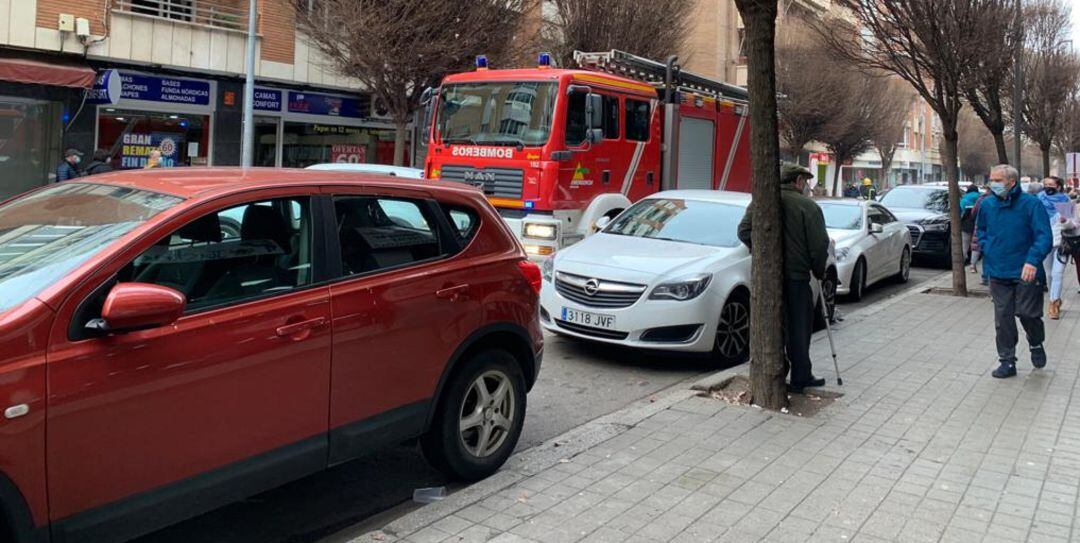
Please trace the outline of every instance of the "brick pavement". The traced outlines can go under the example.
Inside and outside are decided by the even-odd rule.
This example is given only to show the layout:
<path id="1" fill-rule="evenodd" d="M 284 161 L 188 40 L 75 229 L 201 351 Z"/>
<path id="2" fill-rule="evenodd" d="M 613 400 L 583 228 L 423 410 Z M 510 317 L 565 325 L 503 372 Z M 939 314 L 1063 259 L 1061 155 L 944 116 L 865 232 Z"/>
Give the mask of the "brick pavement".
<path id="1" fill-rule="evenodd" d="M 366 535 L 356 541 L 443 542 L 572 542 L 845 541 L 866 542 L 1067 541 L 1080 539 L 1076 518 L 1080 480 L 1080 394 L 1074 397 L 1080 366 L 1080 297 L 1069 269 L 1063 320 L 1047 321 L 1049 366 L 1033 371 L 1022 339 L 1018 377 L 999 381 L 988 375 L 995 365 L 991 302 L 918 293 L 879 304 L 852 316 L 834 330 L 844 378 L 843 397 L 811 419 L 775 413 L 688 396 L 600 444 L 521 479 L 486 498 L 467 504 L 409 533 L 381 532 Z M 817 336 L 813 349 L 817 373 L 835 383 L 826 341 Z"/>

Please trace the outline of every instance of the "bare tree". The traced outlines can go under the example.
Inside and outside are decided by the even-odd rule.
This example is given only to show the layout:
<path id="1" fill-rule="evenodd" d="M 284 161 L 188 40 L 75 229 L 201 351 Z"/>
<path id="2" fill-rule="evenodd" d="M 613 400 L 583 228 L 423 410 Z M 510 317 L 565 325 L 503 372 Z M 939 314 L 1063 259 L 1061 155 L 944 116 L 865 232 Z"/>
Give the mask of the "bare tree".
<path id="1" fill-rule="evenodd" d="M 1020 46 L 1020 32 L 1015 26 L 1015 18 L 1006 16 L 998 9 L 988 9 L 977 13 L 983 19 L 977 23 L 980 30 L 978 47 L 983 53 L 976 58 L 976 66 L 966 72 L 962 84 L 964 95 L 974 112 L 991 134 L 997 157 L 997 163 L 1009 163 L 1008 155 L 1004 137 L 1007 117 L 1002 105 L 1011 93 L 1016 48 Z"/>
<path id="2" fill-rule="evenodd" d="M 783 329 L 775 324 L 783 321 L 783 268 L 778 123 L 775 52 L 776 19 L 778 12 L 777 0 L 734 0 L 745 25 L 745 41 L 748 58 L 748 82 L 752 171 L 752 216 L 753 224 L 751 249 L 754 271 L 751 283 L 750 378 L 753 403 L 765 408 L 779 410 L 788 404 L 785 383 L 788 366 L 785 358 Z"/>
<path id="3" fill-rule="evenodd" d="M 1059 135 L 1064 120 L 1062 113 L 1077 84 L 1080 73 L 1080 60 L 1065 44 L 1069 30 L 1069 10 L 1057 0 L 1041 0 L 1028 6 L 1026 21 L 1027 27 L 1024 53 L 1022 57 L 1023 71 L 1028 77 L 1022 112 L 1024 134 L 1039 146 L 1042 158 L 1042 175 L 1050 176 L 1050 161 L 1052 144 Z"/>
<path id="4" fill-rule="evenodd" d="M 903 138 L 906 122 L 911 112 L 911 108 L 915 98 L 915 93 L 903 81 L 896 79 L 890 79 L 876 98 L 878 102 L 875 108 L 877 117 L 870 123 L 868 136 L 873 145 L 877 150 L 882 162 L 882 182 L 887 184 L 890 177 L 892 164 L 895 153 Z"/>
<path id="5" fill-rule="evenodd" d="M 1080 88 L 1074 87 L 1061 112 L 1062 120 L 1056 137 L 1055 144 L 1062 155 L 1073 152 L 1080 152 Z"/>
<path id="6" fill-rule="evenodd" d="M 671 55 L 679 54 L 688 35 L 691 14 L 696 4 L 695 0 L 668 0 L 662 3 L 651 0 L 549 0 L 554 13 L 546 19 L 543 35 L 561 66 L 570 66 L 574 50 L 603 51 L 618 49 L 651 59 L 662 60 Z"/>
<path id="7" fill-rule="evenodd" d="M 959 157 L 960 168 L 965 178 L 972 180 L 984 180 L 990 169 L 994 165 L 1000 163 L 1000 158 L 996 155 L 994 136 L 986 129 L 985 125 L 977 115 L 970 111 L 966 111 L 962 114 L 958 124 L 959 146 Z"/>
<path id="8" fill-rule="evenodd" d="M 949 187 L 951 226 L 952 280 L 954 295 L 967 296 L 960 225 L 957 153 L 959 115 L 963 105 L 963 82 L 967 72 L 977 66 L 979 57 L 985 53 L 980 49 L 982 29 L 980 23 L 989 19 L 1004 20 L 1013 0 L 838 0 L 837 4 L 849 10 L 861 36 L 852 40 L 851 34 L 834 32 L 834 27 L 846 24 L 842 17 L 832 17 L 825 24 L 814 26 L 833 51 L 852 62 L 873 70 L 892 72 L 908 82 L 937 114 L 942 124 L 944 143 L 944 167 Z"/>
<path id="9" fill-rule="evenodd" d="M 846 79 L 843 92 L 838 96 L 844 96 L 845 107 L 842 112 L 832 118 L 826 125 L 817 139 L 823 143 L 832 155 L 836 164 L 832 182 L 832 194 L 837 195 L 841 193 L 839 184 L 841 165 L 870 149 L 873 145 L 869 137 L 873 100 L 871 94 L 869 82 L 874 80 L 861 77 L 857 72 L 837 70 L 840 78 Z"/>
<path id="10" fill-rule="evenodd" d="M 330 65 L 342 74 L 355 79 L 384 104 L 396 127 L 394 164 L 403 165 L 407 126 L 419 104 L 424 88 L 436 85 L 445 74 L 469 68 L 476 55 L 487 54 L 493 63 L 514 57 L 518 46 L 523 42 L 521 30 L 527 15 L 535 10 L 539 0 L 331 0 L 320 0 L 310 7 L 308 2 L 296 2 L 298 27 L 310 44 L 326 56 Z"/>
<path id="11" fill-rule="evenodd" d="M 836 64 L 821 52 L 821 44 L 814 36 L 799 32 L 793 32 L 779 37 L 776 52 L 776 77 L 779 96 L 778 103 L 781 137 L 787 154 L 797 161 L 808 143 L 819 138 L 830 121 L 842 113 L 846 102 L 837 99 L 843 89 L 837 89 Z"/>

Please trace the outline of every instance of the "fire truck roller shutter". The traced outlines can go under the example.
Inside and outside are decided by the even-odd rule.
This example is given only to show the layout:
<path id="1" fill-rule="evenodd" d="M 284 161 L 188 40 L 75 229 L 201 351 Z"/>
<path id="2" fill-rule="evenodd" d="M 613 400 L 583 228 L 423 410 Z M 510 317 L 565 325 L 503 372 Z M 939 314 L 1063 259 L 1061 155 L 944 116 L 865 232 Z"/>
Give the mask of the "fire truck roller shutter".
<path id="1" fill-rule="evenodd" d="M 627 197 L 620 193 L 604 193 L 596 196 L 589 204 L 585 211 L 582 213 L 581 218 L 576 226 L 577 232 L 585 236 L 590 235 L 593 231 L 596 221 L 602 217 L 618 211 L 624 210 L 632 204 Z"/>
<path id="2" fill-rule="evenodd" d="M 709 190 L 713 189 L 715 140 L 716 132 L 715 121 L 687 116 L 683 116 L 680 121 L 677 189 L 702 189 Z"/>

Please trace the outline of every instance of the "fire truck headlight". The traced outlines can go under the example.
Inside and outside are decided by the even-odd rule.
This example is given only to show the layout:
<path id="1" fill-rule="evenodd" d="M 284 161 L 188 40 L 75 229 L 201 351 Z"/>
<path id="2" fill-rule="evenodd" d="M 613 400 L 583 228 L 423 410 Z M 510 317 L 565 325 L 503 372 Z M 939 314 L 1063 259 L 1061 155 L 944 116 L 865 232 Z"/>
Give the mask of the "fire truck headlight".
<path id="1" fill-rule="evenodd" d="M 557 225 L 548 223 L 533 223 L 525 222 L 523 228 L 523 235 L 528 238 L 552 240 L 556 239 L 558 232 Z"/>

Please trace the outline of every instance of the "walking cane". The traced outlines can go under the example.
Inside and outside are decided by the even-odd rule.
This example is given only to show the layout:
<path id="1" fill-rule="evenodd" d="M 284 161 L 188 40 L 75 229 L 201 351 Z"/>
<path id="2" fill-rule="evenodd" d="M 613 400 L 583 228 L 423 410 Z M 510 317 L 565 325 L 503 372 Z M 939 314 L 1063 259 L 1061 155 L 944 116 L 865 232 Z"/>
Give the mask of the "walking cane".
<path id="1" fill-rule="evenodd" d="M 821 308 L 823 315 L 834 365 L 837 377 L 837 384 L 842 387 L 843 383 L 838 364 L 837 355 L 831 329 L 830 319 L 828 313 L 828 309 L 824 295 L 824 288 L 823 281 L 819 281 L 819 295 Z"/>

